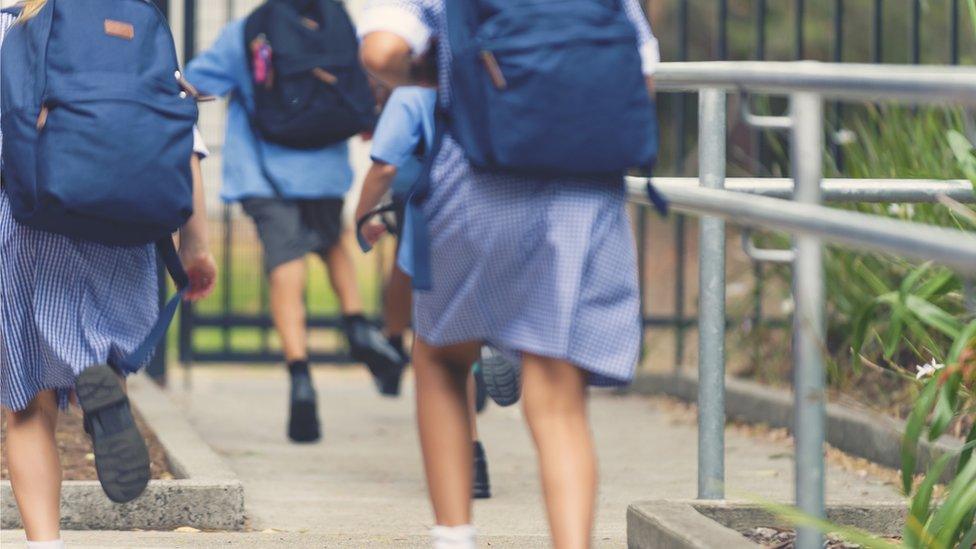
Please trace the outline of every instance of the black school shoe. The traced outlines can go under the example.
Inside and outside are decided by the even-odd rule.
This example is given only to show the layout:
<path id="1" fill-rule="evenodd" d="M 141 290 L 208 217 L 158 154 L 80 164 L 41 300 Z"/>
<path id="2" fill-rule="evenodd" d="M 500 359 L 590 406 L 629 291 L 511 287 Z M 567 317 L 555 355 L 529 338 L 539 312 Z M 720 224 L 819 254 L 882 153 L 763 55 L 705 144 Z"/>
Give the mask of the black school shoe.
<path id="1" fill-rule="evenodd" d="M 344 318 L 346 334 L 349 342 L 350 352 L 353 360 L 365 363 L 373 376 L 380 394 L 393 397 L 400 395 L 400 386 L 405 363 L 402 357 L 377 327 L 368 322 L 365 318 L 359 315 Z"/>
<path id="2" fill-rule="evenodd" d="M 292 441 L 300 443 L 309 443 L 317 441 L 321 438 L 321 433 L 317 410 L 317 396 L 306 364 L 303 368 L 297 365 L 289 365 L 291 382 L 290 403 L 290 411 L 288 427 L 288 436 Z"/>
<path id="3" fill-rule="evenodd" d="M 472 497 L 475 499 L 487 499 L 491 498 L 490 482 L 489 478 L 487 461 L 484 449 L 480 441 L 474 441 L 474 460 L 473 465 L 474 469 L 473 482 L 473 490 Z"/>
<path id="4" fill-rule="evenodd" d="M 475 382 L 475 407 L 476 413 L 480 414 L 486 409 L 488 401 L 488 394 L 485 379 L 481 367 L 480 362 L 476 362 L 472 369 Z"/>
<path id="5" fill-rule="evenodd" d="M 480 369 L 485 383 L 486 392 L 497 405 L 504 407 L 510 406 L 518 402 L 521 396 L 521 363 L 509 361 L 499 350 L 485 344 L 481 351 Z"/>
<path id="6" fill-rule="evenodd" d="M 97 476 L 105 493 L 112 502 L 123 503 L 136 499 L 144 491 L 150 479 L 150 461 L 145 441 L 136 426 L 127 396 L 123 390 L 120 379 L 109 365 L 97 365 L 84 370 L 76 381 L 76 393 L 84 415 L 84 427 L 92 440 Z"/>

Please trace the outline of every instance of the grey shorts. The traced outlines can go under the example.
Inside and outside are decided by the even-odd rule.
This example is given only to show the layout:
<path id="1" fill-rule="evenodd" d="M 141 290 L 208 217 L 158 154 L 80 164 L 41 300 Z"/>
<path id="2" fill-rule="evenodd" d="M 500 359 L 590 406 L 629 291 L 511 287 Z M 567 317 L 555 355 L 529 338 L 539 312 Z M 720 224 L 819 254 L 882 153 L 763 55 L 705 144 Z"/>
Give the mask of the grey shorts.
<path id="1" fill-rule="evenodd" d="M 242 201 L 242 206 L 246 214 L 254 220 L 264 251 L 264 269 L 269 273 L 282 264 L 301 258 L 311 252 L 325 253 L 338 243 L 341 236 L 342 225 L 341 216 L 344 200 L 335 198 L 304 200 L 291 200 L 280 198 L 249 198 Z"/>

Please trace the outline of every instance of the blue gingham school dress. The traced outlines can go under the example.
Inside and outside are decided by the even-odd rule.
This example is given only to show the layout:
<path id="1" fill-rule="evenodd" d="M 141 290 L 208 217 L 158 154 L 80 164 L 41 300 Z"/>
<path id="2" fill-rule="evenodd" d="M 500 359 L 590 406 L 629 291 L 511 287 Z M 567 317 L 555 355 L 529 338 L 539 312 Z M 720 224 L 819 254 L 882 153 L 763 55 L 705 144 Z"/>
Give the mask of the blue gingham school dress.
<path id="1" fill-rule="evenodd" d="M 154 246 L 112 247 L 31 229 L 16 222 L 12 217 L 10 204 L 5 193 L 0 191 L 0 405 L 14 411 L 24 410 L 39 392 L 52 389 L 57 390 L 60 406 L 66 407 L 77 376 L 88 366 L 114 362 L 134 349 L 146 336 L 156 320 L 158 309 L 157 299 L 156 254 Z M 0 14 L 0 48 L 4 35 L 15 20 L 7 14 Z M 200 142 L 197 152 L 205 153 Z"/>
<path id="2" fill-rule="evenodd" d="M 417 335 L 432 345 L 442 346 L 471 341 L 487 341 L 511 353 L 525 352 L 565 360 L 587 371 L 591 385 L 610 386 L 626 384 L 633 378 L 641 338 L 640 307 L 635 246 L 625 208 L 626 196 L 622 180 L 535 179 L 473 170 L 460 147 L 448 134 L 433 166 L 430 192 L 422 208 L 429 224 L 432 280 L 431 290 L 414 292 L 414 325 Z M 360 36 L 378 30 L 394 32 L 405 38 L 417 55 L 425 50 L 431 36 L 444 35 L 443 0 L 372 0 L 360 19 Z M 640 34 L 646 61 L 657 56 L 656 44 L 636 0 L 625 0 L 625 5 Z M 448 40 L 440 40 L 438 53 L 443 97 L 449 101 L 448 74 L 450 54 Z"/>

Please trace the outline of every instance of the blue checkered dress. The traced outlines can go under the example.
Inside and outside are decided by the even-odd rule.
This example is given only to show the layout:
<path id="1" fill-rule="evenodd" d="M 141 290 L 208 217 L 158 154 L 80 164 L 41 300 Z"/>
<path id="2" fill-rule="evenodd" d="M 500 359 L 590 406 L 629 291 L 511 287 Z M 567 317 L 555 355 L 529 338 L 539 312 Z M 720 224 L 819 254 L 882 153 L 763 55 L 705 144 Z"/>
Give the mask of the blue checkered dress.
<path id="1" fill-rule="evenodd" d="M 5 193 L 0 192 L 0 405 L 14 411 L 24 409 L 41 390 L 57 389 L 61 406 L 67 406 L 69 394 L 79 373 L 88 366 L 114 361 L 136 347 L 151 329 L 157 314 L 157 290 L 155 250 L 152 246 L 110 247 L 25 228 L 12 218 L 10 205 Z M 0 13 L 0 44 L 14 19 Z"/>
<path id="2" fill-rule="evenodd" d="M 432 290 L 415 294 L 415 328 L 419 337 L 436 346 L 486 340 L 510 352 L 526 352 L 568 361 L 588 371 L 592 385 L 613 386 L 630 382 L 638 357 L 641 332 L 635 246 L 625 208 L 626 195 L 622 180 L 543 180 L 473 171 L 459 145 L 448 136 L 434 165 L 430 194 L 424 206 L 431 236 Z M 416 54 L 424 50 L 429 37 L 444 33 L 443 0 L 372 0 L 360 20 L 360 35 L 379 29 L 398 33 L 410 43 Z M 624 3 L 645 44 L 654 40 L 636 0 L 629 0 Z M 440 40 L 438 53 L 443 97 L 450 99 L 447 78 L 450 54 L 447 40 Z"/>

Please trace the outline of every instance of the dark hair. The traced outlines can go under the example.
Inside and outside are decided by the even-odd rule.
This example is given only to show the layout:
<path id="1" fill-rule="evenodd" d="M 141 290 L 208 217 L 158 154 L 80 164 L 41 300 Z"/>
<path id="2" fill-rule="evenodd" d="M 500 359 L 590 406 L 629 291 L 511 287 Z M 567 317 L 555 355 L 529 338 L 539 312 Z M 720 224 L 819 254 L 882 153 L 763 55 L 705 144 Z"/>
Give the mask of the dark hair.
<path id="1" fill-rule="evenodd" d="M 411 66 L 411 80 L 418 83 L 427 84 L 434 86 L 438 85 L 438 69 L 437 58 L 438 44 L 436 39 L 432 39 L 426 52 L 423 56 L 414 61 Z"/>

